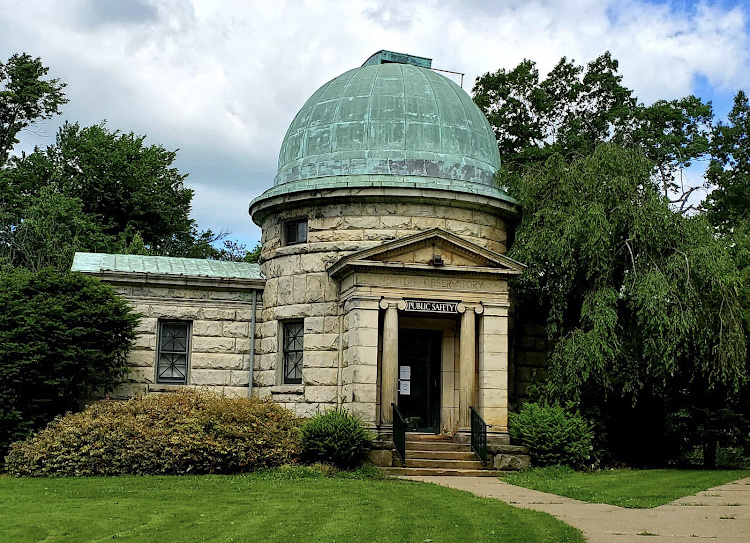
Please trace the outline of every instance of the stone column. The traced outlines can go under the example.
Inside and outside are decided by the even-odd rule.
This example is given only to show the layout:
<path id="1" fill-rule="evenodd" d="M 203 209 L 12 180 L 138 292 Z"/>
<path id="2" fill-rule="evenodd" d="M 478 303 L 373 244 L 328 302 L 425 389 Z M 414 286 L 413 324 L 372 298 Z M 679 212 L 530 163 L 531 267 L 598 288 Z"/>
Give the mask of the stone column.
<path id="1" fill-rule="evenodd" d="M 396 303 L 381 299 L 380 307 L 385 310 L 382 339 L 383 338 L 381 375 L 381 404 L 380 408 L 382 424 L 389 425 L 393 424 L 391 403 L 397 403 L 398 371 L 398 308 Z"/>
<path id="2" fill-rule="evenodd" d="M 373 297 L 358 297 L 347 300 L 345 307 L 344 324 L 345 328 L 344 345 L 344 366 L 342 370 L 342 386 L 344 397 L 344 404 L 349 410 L 358 415 L 369 425 L 376 425 L 378 333 L 378 300 Z"/>
<path id="3" fill-rule="evenodd" d="M 479 345 L 478 360 L 479 378 L 478 401 L 480 412 L 486 423 L 492 426 L 491 432 L 507 432 L 508 396 L 508 307 L 499 305 L 485 305 L 484 313 L 479 322 Z"/>
<path id="4" fill-rule="evenodd" d="M 470 417 L 469 406 L 474 402 L 476 361 L 475 344 L 476 340 L 475 321 L 475 312 L 473 307 L 467 307 L 460 303 L 459 312 L 463 309 L 460 326 L 459 351 L 459 429 L 466 429 L 470 427 Z"/>

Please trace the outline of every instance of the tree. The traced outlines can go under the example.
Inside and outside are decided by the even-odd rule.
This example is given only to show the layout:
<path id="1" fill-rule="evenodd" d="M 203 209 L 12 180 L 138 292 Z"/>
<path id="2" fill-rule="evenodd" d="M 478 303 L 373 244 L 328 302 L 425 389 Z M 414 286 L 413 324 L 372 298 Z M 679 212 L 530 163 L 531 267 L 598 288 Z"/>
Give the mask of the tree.
<path id="1" fill-rule="evenodd" d="M 57 415 L 78 408 L 83 400 L 95 393 L 106 393 L 117 384 L 126 371 L 126 357 L 138 318 L 111 288 L 95 279 L 74 273 L 61 274 L 48 269 L 34 274 L 20 268 L 0 274 L 0 410 L 0 457 L 11 442 L 20 439 L 44 425 Z"/>
<path id="2" fill-rule="evenodd" d="M 711 145 L 711 160 L 706 175 L 707 181 L 716 187 L 708 196 L 704 205 L 707 214 L 712 223 L 726 232 L 741 224 L 750 224 L 750 106 L 747 95 L 741 90 L 735 95 L 733 108 L 728 115 L 728 124 L 719 123 L 715 128 Z"/>
<path id="3" fill-rule="evenodd" d="M 702 217 L 689 217 L 673 213 L 651 178 L 654 166 L 641 152 L 601 143 L 591 154 L 569 160 L 559 154 L 549 157 L 544 164 L 528 166 L 523 175 L 508 175 L 508 189 L 525 210 L 509 255 L 529 266 L 525 274 L 518 279 L 513 289 L 520 320 L 542 317 L 553 348 L 548 357 L 548 379 L 542 388 L 545 399 L 554 402 L 574 401 L 585 411 L 598 414 L 606 427 L 609 415 L 627 411 L 629 419 L 641 414 L 642 430 L 650 426 L 655 436 L 664 436 L 667 417 L 685 405 L 704 406 L 709 395 L 726 398 L 738 394 L 747 379 L 746 343 L 740 295 L 741 277 L 726 246 Z"/>
<path id="4" fill-rule="evenodd" d="M 693 96 L 671 101 L 660 100 L 649 106 L 639 104 L 632 91 L 622 85 L 622 76 L 617 74 L 618 63 L 607 51 L 584 68 L 563 57 L 545 79 L 541 80 L 534 61 L 525 60 L 512 70 L 502 69 L 477 78 L 473 91 L 475 101 L 488 118 L 496 134 L 503 163 L 503 174 L 518 171 L 527 165 L 543 163 L 556 153 L 570 160 L 577 156 L 590 155 L 599 143 L 610 142 L 639 149 L 654 163 L 653 178 L 663 193 L 683 210 L 689 208 L 688 198 L 696 187 L 684 187 L 677 177 L 680 170 L 706 153 L 712 112 L 710 105 Z"/>
<path id="5" fill-rule="evenodd" d="M 65 85 L 58 79 L 44 79 L 50 69 L 43 65 L 39 58 L 34 59 L 29 54 L 15 54 L 4 64 L 0 61 L 0 168 L 17 141 L 17 134 L 38 120 L 48 119 L 59 113 L 59 108 L 68 101 L 62 92 Z"/>

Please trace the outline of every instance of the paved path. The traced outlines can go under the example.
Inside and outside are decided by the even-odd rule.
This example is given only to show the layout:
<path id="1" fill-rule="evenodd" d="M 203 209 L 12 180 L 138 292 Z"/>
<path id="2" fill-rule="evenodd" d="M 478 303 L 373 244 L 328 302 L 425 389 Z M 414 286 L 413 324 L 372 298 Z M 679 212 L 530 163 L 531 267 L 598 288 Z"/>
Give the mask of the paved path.
<path id="1" fill-rule="evenodd" d="M 546 512 L 581 530 L 590 543 L 657 543 L 668 542 L 675 543 L 707 541 L 721 543 L 750 543 L 750 477 L 710 489 L 692 496 L 679 499 L 665 505 L 650 509 L 628 509 L 610 505 L 589 503 L 510 485 L 492 477 L 416 477 L 406 479 L 428 482 L 470 492 L 482 496 L 496 498 L 518 507 Z"/>

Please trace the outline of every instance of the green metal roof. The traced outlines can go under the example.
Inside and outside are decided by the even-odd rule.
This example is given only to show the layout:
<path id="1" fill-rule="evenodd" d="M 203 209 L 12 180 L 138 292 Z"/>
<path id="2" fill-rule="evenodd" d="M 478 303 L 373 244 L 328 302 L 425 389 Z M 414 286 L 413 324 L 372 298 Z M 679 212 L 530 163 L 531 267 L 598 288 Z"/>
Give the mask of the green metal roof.
<path id="1" fill-rule="evenodd" d="M 262 279 L 259 264 L 187 258 L 117 254 L 76 252 L 74 258 L 71 270 L 86 273 L 101 273 L 105 272 L 126 273 L 143 273 L 176 276 L 207 277 L 242 279 Z"/>
<path id="2" fill-rule="evenodd" d="M 504 192 L 494 188 L 494 175 L 500 166 L 500 158 L 494 134 L 487 120 L 466 92 L 449 79 L 417 64 L 424 64 L 430 60 L 381 50 L 370 58 L 364 66 L 348 71 L 325 84 L 310 97 L 293 120 L 281 145 L 275 186 L 307 180 L 340 178 L 343 184 L 350 175 L 391 175 L 454 180 L 485 185 L 497 191 L 497 196 L 504 197 Z"/>

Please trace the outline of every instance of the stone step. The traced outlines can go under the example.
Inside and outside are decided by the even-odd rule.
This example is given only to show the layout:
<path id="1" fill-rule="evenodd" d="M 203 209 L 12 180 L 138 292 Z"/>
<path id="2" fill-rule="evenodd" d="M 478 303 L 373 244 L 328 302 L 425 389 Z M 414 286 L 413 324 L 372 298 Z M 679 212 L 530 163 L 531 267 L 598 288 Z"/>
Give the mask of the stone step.
<path id="1" fill-rule="evenodd" d="M 425 441 L 421 442 L 406 442 L 406 451 L 446 451 L 463 452 L 471 450 L 471 446 L 467 444 L 454 443 L 450 442 L 436 442 Z"/>
<path id="2" fill-rule="evenodd" d="M 445 436 L 441 434 L 424 434 L 406 433 L 406 442 L 454 442 L 453 437 L 449 436 Z"/>
<path id="3" fill-rule="evenodd" d="M 477 458 L 476 454 L 471 451 L 466 452 L 464 451 L 437 451 L 415 450 L 410 449 L 408 452 L 408 458 L 419 459 L 433 459 L 456 460 L 476 460 Z"/>
<path id="4" fill-rule="evenodd" d="M 384 468 L 385 474 L 393 476 L 464 476 L 487 477 L 496 477 L 505 472 L 494 470 L 470 469 L 435 468 Z"/>
<path id="5" fill-rule="evenodd" d="M 407 456 L 406 461 L 406 468 L 424 468 L 447 469 L 464 469 L 483 470 L 483 465 L 478 459 L 470 460 L 458 460 L 436 459 L 426 459 L 414 458 Z"/>

